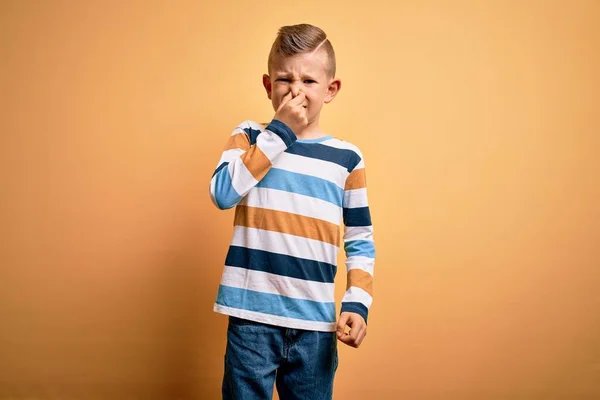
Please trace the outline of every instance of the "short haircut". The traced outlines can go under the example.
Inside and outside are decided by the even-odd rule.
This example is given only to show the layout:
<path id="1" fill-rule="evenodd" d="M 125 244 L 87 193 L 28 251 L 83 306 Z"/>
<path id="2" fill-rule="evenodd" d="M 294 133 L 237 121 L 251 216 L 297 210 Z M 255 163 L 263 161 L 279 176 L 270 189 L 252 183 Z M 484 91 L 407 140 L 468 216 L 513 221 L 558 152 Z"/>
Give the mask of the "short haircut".
<path id="1" fill-rule="evenodd" d="M 331 77 L 335 77 L 336 67 L 335 52 L 327 36 L 323 30 L 315 26 L 308 24 L 297 24 L 299 25 L 284 26 L 279 29 L 278 34 L 271 48 L 268 60 L 268 68 L 269 74 L 277 56 L 284 58 L 300 54 L 314 51 L 320 48 L 326 51 L 328 58 L 326 69 L 327 74 Z"/>

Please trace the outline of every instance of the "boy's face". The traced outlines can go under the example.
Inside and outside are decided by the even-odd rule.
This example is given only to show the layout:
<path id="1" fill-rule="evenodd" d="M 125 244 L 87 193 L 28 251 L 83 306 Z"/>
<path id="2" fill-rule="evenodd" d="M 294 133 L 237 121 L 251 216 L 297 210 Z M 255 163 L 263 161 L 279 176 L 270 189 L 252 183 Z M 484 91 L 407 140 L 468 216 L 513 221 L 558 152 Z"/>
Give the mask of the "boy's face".
<path id="1" fill-rule="evenodd" d="M 275 111 L 277 111 L 283 97 L 290 92 L 295 98 L 301 90 L 306 97 L 307 115 L 309 124 L 318 121 L 323 104 L 331 102 L 341 87 L 341 80 L 330 77 L 327 73 L 328 57 L 325 51 L 320 49 L 316 52 L 303 53 L 286 58 L 276 58 L 271 68 L 270 75 L 263 75 L 263 84 L 272 103 Z"/>

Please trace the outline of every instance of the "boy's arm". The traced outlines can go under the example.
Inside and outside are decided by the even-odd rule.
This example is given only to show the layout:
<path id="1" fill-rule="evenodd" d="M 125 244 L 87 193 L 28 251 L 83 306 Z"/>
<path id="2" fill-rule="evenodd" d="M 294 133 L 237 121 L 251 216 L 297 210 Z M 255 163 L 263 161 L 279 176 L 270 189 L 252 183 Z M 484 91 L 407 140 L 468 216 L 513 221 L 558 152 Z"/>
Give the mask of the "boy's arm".
<path id="1" fill-rule="evenodd" d="M 366 325 L 369 309 L 372 303 L 375 250 L 373 238 L 373 228 L 369 208 L 367 194 L 364 158 L 359 153 L 360 161 L 348 176 L 345 184 L 343 206 L 344 234 L 344 247 L 346 255 L 347 281 L 347 289 L 342 300 L 341 314 L 338 323 L 338 338 L 343 342 L 354 347 L 358 347 L 366 334 Z M 346 325 L 350 326 L 350 331 L 347 335 L 344 332 Z"/>
<path id="2" fill-rule="evenodd" d="M 243 197 L 263 178 L 270 169 L 275 158 L 289 147 L 297 140 L 296 133 L 302 131 L 308 123 L 306 110 L 303 105 L 305 98 L 304 93 L 300 93 L 294 97 L 290 91 L 282 99 L 273 119 L 266 129 L 258 134 L 255 143 L 251 143 L 250 136 L 253 132 L 248 123 L 244 123 L 234 130 L 223 152 L 217 167 L 211 179 L 210 188 L 211 199 L 216 206 L 221 209 L 231 208 L 240 202 Z"/>
<path id="3" fill-rule="evenodd" d="M 293 131 L 285 124 L 275 118 L 267 127 L 256 136 L 256 142 L 251 145 L 251 135 L 256 135 L 256 130 L 246 121 L 238 126 L 232 133 L 226 144 L 216 169 L 211 179 L 210 186 L 211 201 L 220 209 L 229 209 L 238 204 L 241 200 L 266 174 L 270 169 L 275 158 L 293 144 L 297 139 Z"/>

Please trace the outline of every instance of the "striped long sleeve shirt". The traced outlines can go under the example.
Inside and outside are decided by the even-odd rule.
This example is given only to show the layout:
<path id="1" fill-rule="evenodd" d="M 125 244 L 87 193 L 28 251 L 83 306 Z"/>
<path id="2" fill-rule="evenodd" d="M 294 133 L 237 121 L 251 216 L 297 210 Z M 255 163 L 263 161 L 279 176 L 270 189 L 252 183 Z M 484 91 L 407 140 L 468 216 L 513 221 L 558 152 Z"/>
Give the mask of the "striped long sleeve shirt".
<path id="1" fill-rule="evenodd" d="M 228 251 L 213 311 L 232 316 L 284 327 L 326 332 L 336 330 L 336 307 L 334 295 L 334 283 L 343 222 L 343 241 L 346 257 L 347 288 L 342 300 L 341 310 L 360 314 L 366 321 L 371 304 L 375 251 L 371 219 L 367 197 L 365 166 L 362 154 L 356 146 L 332 136 L 299 140 L 288 126 L 276 119 L 267 125 L 245 120 L 231 133 L 210 183 L 211 201 L 220 209 L 235 208 L 233 237 Z"/>

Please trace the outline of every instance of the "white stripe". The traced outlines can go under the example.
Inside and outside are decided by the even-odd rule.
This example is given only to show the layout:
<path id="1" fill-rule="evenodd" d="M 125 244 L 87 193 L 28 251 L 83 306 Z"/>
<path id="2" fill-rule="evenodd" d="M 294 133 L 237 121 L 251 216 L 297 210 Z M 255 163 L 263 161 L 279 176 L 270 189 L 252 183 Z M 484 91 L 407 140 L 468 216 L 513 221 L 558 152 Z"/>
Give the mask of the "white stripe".
<path id="1" fill-rule="evenodd" d="M 249 128 L 256 130 L 264 131 L 265 127 L 262 125 L 254 121 L 249 120 L 245 120 L 238 125 L 232 134 L 232 136 L 235 134 L 240 132 L 244 133 L 246 132 L 242 129 Z"/>
<path id="2" fill-rule="evenodd" d="M 213 307 L 214 311 L 219 313 L 253 321 L 279 326 L 295 329 L 299 329 L 326 332 L 334 332 L 336 329 L 336 322 L 331 323 L 327 322 L 302 320 L 298 319 L 261 313 L 253 311 L 246 310 L 228 307 L 215 303 Z"/>
<path id="3" fill-rule="evenodd" d="M 255 130 L 265 131 L 266 125 L 264 125 L 255 121 L 248 120 L 246 122 L 248 126 L 249 127 Z"/>
<path id="4" fill-rule="evenodd" d="M 338 247 L 327 243 L 316 240 L 278 232 L 274 232 L 239 226 L 235 226 L 231 245 L 239 246 L 302 258 L 337 265 L 337 256 L 339 249 Z"/>
<path id="5" fill-rule="evenodd" d="M 218 164 L 219 165 L 220 165 L 224 162 L 231 162 L 231 161 L 245 153 L 245 150 L 237 148 L 235 149 L 230 149 L 223 152 Z"/>
<path id="6" fill-rule="evenodd" d="M 346 259 L 345 264 L 348 271 L 355 269 L 363 270 L 374 276 L 374 261 L 375 259 L 362 256 L 351 256 Z"/>
<path id="7" fill-rule="evenodd" d="M 345 293 L 342 302 L 359 302 L 363 304 L 369 309 L 372 303 L 372 298 L 366 291 L 362 289 L 357 287 L 351 286 Z"/>
<path id="8" fill-rule="evenodd" d="M 352 208 L 367 207 L 368 205 L 367 191 L 366 188 L 360 188 L 362 189 L 346 190 L 344 193 L 343 207 L 348 208 Z"/>
<path id="9" fill-rule="evenodd" d="M 351 226 L 352 227 L 345 226 L 344 235 L 344 241 L 361 240 L 366 240 L 373 241 L 373 229 L 372 225 L 368 226 L 355 226 L 357 227 Z"/>
<path id="10" fill-rule="evenodd" d="M 346 168 L 335 163 L 309 157 L 288 153 L 284 153 L 276 159 L 273 166 L 280 169 L 292 172 L 300 173 L 320 178 L 331 182 L 343 189 L 345 185 L 346 178 L 348 177 L 349 173 Z"/>
<path id="11" fill-rule="evenodd" d="M 256 144 L 269 160 L 270 160 L 272 164 L 274 160 L 287 149 L 285 142 L 276 134 L 268 130 L 264 130 L 261 134 L 258 135 Z"/>
<path id="12" fill-rule="evenodd" d="M 291 298 L 309 300 L 319 302 L 334 302 L 334 283 L 328 283 L 318 282 L 272 274 L 267 272 L 251 270 L 243 268 L 229 266 L 225 266 L 223 272 L 221 283 L 223 285 L 265 293 L 268 293 L 285 296 Z"/>
<path id="13" fill-rule="evenodd" d="M 338 225 L 342 223 L 342 209 L 334 204 L 317 198 L 270 188 L 264 188 L 254 187 L 244 199 L 242 204 L 255 207 L 286 212 L 319 219 Z"/>
<path id="14" fill-rule="evenodd" d="M 239 161 L 230 163 L 227 167 L 229 173 L 231 177 L 232 185 L 235 190 L 242 197 L 259 182 L 254 178 L 241 159 Z"/>

